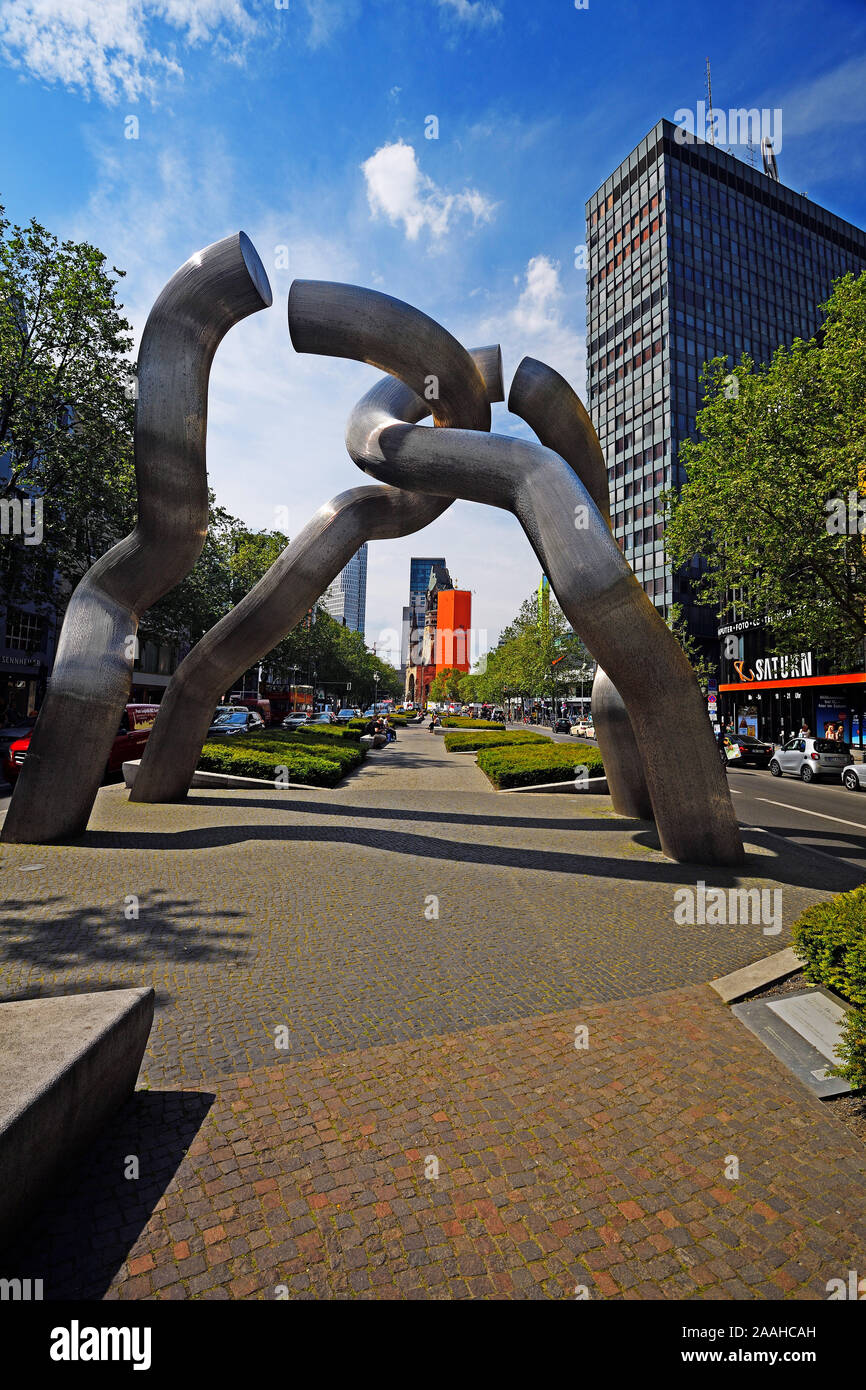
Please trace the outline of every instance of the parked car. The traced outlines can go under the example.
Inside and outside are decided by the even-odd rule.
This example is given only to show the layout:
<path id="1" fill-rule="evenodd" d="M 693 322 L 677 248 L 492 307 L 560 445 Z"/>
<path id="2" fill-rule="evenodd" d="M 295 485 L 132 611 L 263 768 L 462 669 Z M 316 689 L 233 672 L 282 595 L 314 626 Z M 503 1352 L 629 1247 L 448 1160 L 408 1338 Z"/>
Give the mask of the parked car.
<path id="1" fill-rule="evenodd" d="M 134 761 L 140 758 L 159 710 L 159 705 L 131 704 L 126 706 L 105 768 L 105 774 L 119 771 L 124 761 Z M 15 781 L 26 758 L 33 732 L 12 742 L 3 755 L 3 771 L 8 781 Z"/>
<path id="2" fill-rule="evenodd" d="M 310 724 L 337 724 L 337 718 L 331 711 L 322 711 L 313 715 Z"/>
<path id="3" fill-rule="evenodd" d="M 851 753 L 847 744 L 824 738 L 803 738 L 797 737 L 787 741 L 774 755 L 769 763 L 769 769 L 773 776 L 781 776 L 786 773 L 797 776 L 807 783 L 821 777 L 840 776 L 851 762 Z"/>
<path id="4" fill-rule="evenodd" d="M 725 748 L 728 761 L 743 765 L 747 764 L 765 768 L 769 766 L 774 754 L 774 745 L 748 735 L 729 735 L 725 742 Z"/>
<path id="5" fill-rule="evenodd" d="M 282 722 L 282 727 L 289 730 L 303 727 L 310 722 L 310 715 L 306 712 L 295 712 L 285 717 Z"/>
<path id="6" fill-rule="evenodd" d="M 227 704 L 217 706 L 213 716 L 212 725 L 225 716 L 235 712 L 245 712 L 247 707 L 242 705 Z"/>
<path id="7" fill-rule="evenodd" d="M 336 723 L 346 723 L 355 718 L 359 717 L 360 711 L 350 707 L 344 707 L 337 712 L 336 719 Z"/>
<path id="8" fill-rule="evenodd" d="M 31 733 L 36 721 L 36 715 L 14 719 L 7 725 L 0 730 L 0 759 L 5 755 L 12 743 L 25 738 Z"/>
<path id="9" fill-rule="evenodd" d="M 238 735 L 260 730 L 266 727 L 261 715 L 254 711 L 245 708 L 236 710 L 228 714 L 223 715 L 212 724 L 208 732 L 209 737 L 216 735 Z"/>
<path id="10" fill-rule="evenodd" d="M 565 718 L 559 718 L 555 720 L 553 728 L 554 732 L 569 733 L 571 728 L 571 725 L 569 720 Z"/>
<path id="11" fill-rule="evenodd" d="M 851 791 L 858 791 L 866 788 L 866 763 L 857 764 L 849 763 L 844 769 L 841 775 L 841 779 L 844 786 Z"/>
<path id="12" fill-rule="evenodd" d="M 595 737 L 593 720 L 589 719 L 579 718 L 570 726 L 569 732 L 576 737 Z"/>

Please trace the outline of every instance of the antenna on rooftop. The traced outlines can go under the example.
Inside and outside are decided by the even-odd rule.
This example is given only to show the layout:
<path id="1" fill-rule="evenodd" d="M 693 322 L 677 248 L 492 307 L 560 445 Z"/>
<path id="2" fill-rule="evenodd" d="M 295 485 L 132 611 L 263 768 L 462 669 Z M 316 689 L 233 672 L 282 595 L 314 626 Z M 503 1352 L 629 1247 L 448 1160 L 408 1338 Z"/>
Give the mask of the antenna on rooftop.
<path id="1" fill-rule="evenodd" d="M 706 80 L 707 102 L 707 122 L 709 143 L 715 145 L 715 134 L 714 130 L 710 59 L 707 55 L 706 62 Z"/>

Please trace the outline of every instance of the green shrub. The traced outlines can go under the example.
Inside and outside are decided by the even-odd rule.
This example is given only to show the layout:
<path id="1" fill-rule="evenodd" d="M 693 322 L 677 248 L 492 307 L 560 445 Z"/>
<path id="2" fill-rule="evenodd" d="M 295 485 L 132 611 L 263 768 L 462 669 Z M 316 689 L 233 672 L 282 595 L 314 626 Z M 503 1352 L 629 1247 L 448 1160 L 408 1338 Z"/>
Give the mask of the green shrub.
<path id="1" fill-rule="evenodd" d="M 838 894 L 805 910 L 791 928 L 795 951 L 805 962 L 806 979 L 815 984 L 825 984 L 853 1006 L 842 1024 L 842 1039 L 838 1048 L 841 1064 L 830 1069 L 834 1076 L 842 1076 L 856 1091 L 866 1087 L 866 884 L 859 888 Z"/>
<path id="2" fill-rule="evenodd" d="M 544 735 L 528 731 L 506 731 L 500 727 L 499 731 L 480 729 L 477 733 L 460 730 L 453 732 L 447 732 L 444 736 L 444 741 L 447 751 L 462 752 L 500 746 L 509 746 L 517 744 L 551 743 L 550 739 Z"/>
<path id="3" fill-rule="evenodd" d="M 512 746 L 500 746 L 480 750 L 477 755 L 477 764 L 498 789 L 542 783 L 564 782 L 573 778 L 575 768 L 582 765 L 587 767 L 590 779 L 604 775 L 603 761 L 599 749 L 580 743 L 566 745 L 545 739 L 542 743 Z"/>
<path id="4" fill-rule="evenodd" d="M 837 1051 L 840 1061 L 830 1072 L 846 1079 L 854 1089 L 866 1088 L 866 884 L 849 892 L 839 894 L 807 909 L 793 925 L 792 934 L 795 950 L 804 961 L 806 978 L 813 983 L 822 983 L 833 989 L 854 1007 L 846 1015 L 842 1027 L 842 1039 Z"/>
<path id="5" fill-rule="evenodd" d="M 504 727 L 501 722 L 479 719 L 463 716 L 440 715 L 441 725 L 446 728 L 500 730 Z"/>
<path id="6" fill-rule="evenodd" d="M 278 745 L 267 751 L 250 747 L 250 740 L 244 738 L 241 746 L 234 742 L 205 743 L 197 765 L 200 770 L 275 781 L 278 768 L 286 767 L 289 781 L 308 785 L 333 787 L 340 781 L 347 769 L 331 758 L 323 755 L 326 750 Z"/>
<path id="7" fill-rule="evenodd" d="M 842 893 L 807 909 L 794 924 L 792 931 L 794 946 L 798 954 L 806 963 L 806 976 L 810 981 L 827 984 L 855 1006 L 866 1007 L 866 884 L 849 892 Z"/>
<path id="8" fill-rule="evenodd" d="M 830 1069 L 832 1073 L 846 1079 L 854 1090 L 866 1089 L 866 1010 L 853 1008 L 846 1015 L 842 1027 L 842 1037 L 837 1049 L 840 1064 Z"/>

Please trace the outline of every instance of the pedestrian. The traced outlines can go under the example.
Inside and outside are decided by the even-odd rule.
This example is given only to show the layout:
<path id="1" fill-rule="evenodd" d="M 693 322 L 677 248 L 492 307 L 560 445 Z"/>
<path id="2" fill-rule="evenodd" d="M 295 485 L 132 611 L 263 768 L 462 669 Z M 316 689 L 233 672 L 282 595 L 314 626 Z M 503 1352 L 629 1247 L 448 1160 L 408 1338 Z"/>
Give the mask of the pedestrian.
<path id="1" fill-rule="evenodd" d="M 804 717 L 799 732 L 799 738 L 807 738 L 811 736 L 810 728 Z"/>

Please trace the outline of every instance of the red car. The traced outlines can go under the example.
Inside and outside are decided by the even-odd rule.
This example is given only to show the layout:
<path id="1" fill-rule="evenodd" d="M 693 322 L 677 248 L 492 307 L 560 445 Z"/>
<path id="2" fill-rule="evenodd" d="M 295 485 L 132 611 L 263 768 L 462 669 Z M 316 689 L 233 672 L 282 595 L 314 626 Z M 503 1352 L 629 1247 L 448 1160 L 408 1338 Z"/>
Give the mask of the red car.
<path id="1" fill-rule="evenodd" d="M 129 704 L 124 710 L 106 767 L 106 773 L 119 771 L 124 761 L 139 760 L 159 710 L 159 705 Z M 13 741 L 3 757 L 3 771 L 8 782 L 14 782 L 26 757 L 31 735 Z"/>

